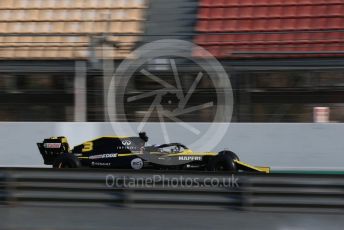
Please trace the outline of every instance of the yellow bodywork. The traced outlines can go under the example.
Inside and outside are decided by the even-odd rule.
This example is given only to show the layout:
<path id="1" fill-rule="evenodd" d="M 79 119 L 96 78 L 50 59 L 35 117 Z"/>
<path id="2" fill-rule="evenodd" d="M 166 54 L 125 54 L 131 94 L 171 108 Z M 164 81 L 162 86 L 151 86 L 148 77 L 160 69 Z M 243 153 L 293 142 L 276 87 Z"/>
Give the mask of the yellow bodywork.
<path id="1" fill-rule="evenodd" d="M 251 165 L 238 160 L 234 160 L 234 161 L 237 165 L 239 169 L 244 169 L 248 171 L 256 171 L 266 173 L 270 173 L 270 167 L 257 166 L 253 166 Z"/>
<path id="2" fill-rule="evenodd" d="M 219 153 L 213 152 L 193 152 L 193 151 L 189 149 L 186 149 L 181 152 L 179 153 L 173 153 L 166 155 L 169 156 L 182 156 L 186 155 L 203 156 L 215 156 Z"/>

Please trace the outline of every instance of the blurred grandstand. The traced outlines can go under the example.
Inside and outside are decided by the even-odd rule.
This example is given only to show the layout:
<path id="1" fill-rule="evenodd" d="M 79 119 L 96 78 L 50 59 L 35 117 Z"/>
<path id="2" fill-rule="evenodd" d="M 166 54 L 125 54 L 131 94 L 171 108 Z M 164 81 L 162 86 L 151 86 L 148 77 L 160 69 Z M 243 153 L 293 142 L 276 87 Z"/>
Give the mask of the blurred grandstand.
<path id="1" fill-rule="evenodd" d="M 136 48 L 142 45 L 159 39 L 174 38 L 190 41 L 205 48 L 220 61 L 230 75 L 234 96 L 234 109 L 233 122 L 313 122 L 313 108 L 320 107 L 330 108 L 329 122 L 344 122 L 344 2 L 340 0 L 171 0 L 7 0 L 0 3 L 0 121 L 106 121 L 104 97 L 107 85 L 102 70 L 102 59 L 113 60 L 115 67 Z M 178 60 L 181 81 L 183 88 L 188 88 L 199 71 L 199 66 L 185 60 Z M 167 81 L 173 80 L 173 72 L 166 57 L 150 61 L 148 66 L 150 71 Z M 130 81 L 128 88 L 129 94 L 154 90 L 156 86 L 138 72 Z M 216 96 L 210 79 L 205 76 L 199 84 L 191 103 Z M 139 121 L 149 106 L 148 100 L 126 106 L 127 120 L 132 121 Z M 213 121 L 213 107 L 189 114 L 183 119 L 190 121 Z M 197 58 L 206 58 L 203 53 L 190 49 L 190 56 Z M 86 75 L 75 75 L 75 69 Z M 153 116 L 150 121 L 159 121 Z"/>

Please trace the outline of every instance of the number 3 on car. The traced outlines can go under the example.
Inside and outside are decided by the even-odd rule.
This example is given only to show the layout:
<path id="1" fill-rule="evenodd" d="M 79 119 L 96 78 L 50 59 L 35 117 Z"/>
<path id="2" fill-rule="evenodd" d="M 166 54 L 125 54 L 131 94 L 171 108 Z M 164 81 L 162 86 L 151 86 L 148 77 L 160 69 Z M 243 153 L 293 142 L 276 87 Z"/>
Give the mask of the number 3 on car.
<path id="1" fill-rule="evenodd" d="M 88 152 L 93 150 L 93 142 L 86 142 L 83 144 L 84 146 L 82 150 L 82 152 Z"/>

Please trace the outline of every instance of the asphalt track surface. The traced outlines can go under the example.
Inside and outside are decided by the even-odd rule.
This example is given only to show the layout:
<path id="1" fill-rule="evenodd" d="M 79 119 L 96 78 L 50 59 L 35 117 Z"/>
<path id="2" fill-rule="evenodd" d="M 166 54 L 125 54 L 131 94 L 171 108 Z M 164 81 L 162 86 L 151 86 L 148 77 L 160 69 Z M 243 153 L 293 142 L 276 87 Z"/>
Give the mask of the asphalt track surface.
<path id="1" fill-rule="evenodd" d="M 191 210 L 169 209 L 137 208 L 138 209 L 127 208 L 105 207 L 66 207 L 20 206 L 16 207 L 0 206 L 0 229 L 43 230 L 43 229 L 56 230 L 66 230 L 113 229 L 140 230 L 144 229 L 157 230 L 168 230 L 172 229 L 185 230 L 234 229 L 297 230 L 306 230 L 304 229 L 320 230 L 343 229 L 344 224 L 344 220 L 343 216 L 338 214 L 296 213 L 256 212 L 252 212 L 229 210 Z"/>

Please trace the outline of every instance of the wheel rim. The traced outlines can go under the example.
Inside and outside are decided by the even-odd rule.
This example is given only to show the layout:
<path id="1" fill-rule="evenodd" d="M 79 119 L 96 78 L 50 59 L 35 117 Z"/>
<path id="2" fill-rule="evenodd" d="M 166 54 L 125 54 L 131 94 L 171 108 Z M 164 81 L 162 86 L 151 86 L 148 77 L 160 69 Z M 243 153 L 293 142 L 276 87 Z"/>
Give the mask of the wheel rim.
<path id="1" fill-rule="evenodd" d="M 214 169 L 216 169 L 213 171 L 224 171 L 225 168 L 223 162 L 219 162 L 215 167 Z"/>

